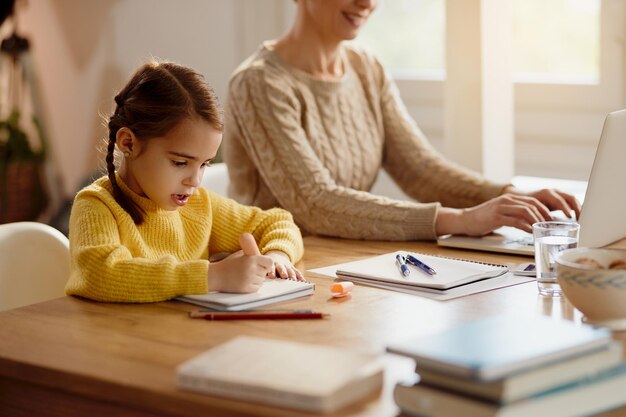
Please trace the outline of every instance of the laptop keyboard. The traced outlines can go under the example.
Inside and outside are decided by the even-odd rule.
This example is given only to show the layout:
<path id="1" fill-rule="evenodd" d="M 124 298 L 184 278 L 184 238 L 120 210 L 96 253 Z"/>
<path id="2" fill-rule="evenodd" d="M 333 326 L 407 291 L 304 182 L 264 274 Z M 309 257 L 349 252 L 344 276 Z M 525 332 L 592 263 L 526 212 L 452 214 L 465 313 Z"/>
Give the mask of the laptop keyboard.
<path id="1" fill-rule="evenodd" d="M 525 246 L 533 246 L 534 244 L 533 238 L 534 237 L 530 236 L 524 238 L 506 241 L 505 240 L 505 244 L 511 244 Z"/>

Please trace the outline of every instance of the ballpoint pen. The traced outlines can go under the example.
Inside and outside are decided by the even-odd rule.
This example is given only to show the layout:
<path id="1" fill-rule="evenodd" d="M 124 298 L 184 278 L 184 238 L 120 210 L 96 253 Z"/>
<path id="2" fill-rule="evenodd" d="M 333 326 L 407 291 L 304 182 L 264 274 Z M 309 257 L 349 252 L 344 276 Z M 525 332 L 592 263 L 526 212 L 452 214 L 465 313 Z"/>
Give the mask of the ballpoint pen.
<path id="1" fill-rule="evenodd" d="M 436 271 L 432 268 L 424 263 L 413 256 L 409 254 L 407 254 L 406 259 L 407 262 L 412 265 L 420 269 L 430 275 L 436 275 Z"/>
<path id="2" fill-rule="evenodd" d="M 321 319 L 330 315 L 319 312 L 310 310 L 258 310 L 234 312 L 216 311 L 205 311 L 199 310 L 190 312 L 189 313 L 190 318 L 201 318 L 207 320 L 242 320 L 277 319 Z"/>
<path id="3" fill-rule="evenodd" d="M 406 259 L 402 255 L 398 254 L 396 256 L 396 264 L 398 267 L 403 277 L 407 277 L 410 273 L 410 271 L 406 263 Z"/>

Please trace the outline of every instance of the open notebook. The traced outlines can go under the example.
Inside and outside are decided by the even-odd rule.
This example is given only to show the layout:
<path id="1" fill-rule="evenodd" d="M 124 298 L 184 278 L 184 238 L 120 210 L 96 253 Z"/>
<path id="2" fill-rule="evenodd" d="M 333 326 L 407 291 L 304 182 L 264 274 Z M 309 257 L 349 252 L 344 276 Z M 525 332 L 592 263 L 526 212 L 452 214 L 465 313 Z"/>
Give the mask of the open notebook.
<path id="1" fill-rule="evenodd" d="M 393 289 L 403 289 L 411 288 L 426 291 L 442 291 L 489 278 L 499 277 L 509 271 L 505 265 L 488 264 L 465 260 L 415 253 L 411 254 L 435 270 L 437 275 L 429 275 L 416 268 L 409 266 L 411 272 L 409 276 L 403 276 L 396 264 L 396 254 L 407 255 L 407 251 L 399 251 L 382 255 L 340 265 L 336 271 L 337 277 L 351 281 Z"/>
<path id="2" fill-rule="evenodd" d="M 315 285 L 309 282 L 290 280 L 277 278 L 275 279 L 266 279 L 264 283 L 258 291 L 254 293 L 234 293 L 212 292 L 206 294 L 192 295 L 184 295 L 175 298 L 176 300 L 198 305 L 217 310 L 226 311 L 240 311 L 285 301 L 300 297 L 306 296 L 314 293 Z"/>

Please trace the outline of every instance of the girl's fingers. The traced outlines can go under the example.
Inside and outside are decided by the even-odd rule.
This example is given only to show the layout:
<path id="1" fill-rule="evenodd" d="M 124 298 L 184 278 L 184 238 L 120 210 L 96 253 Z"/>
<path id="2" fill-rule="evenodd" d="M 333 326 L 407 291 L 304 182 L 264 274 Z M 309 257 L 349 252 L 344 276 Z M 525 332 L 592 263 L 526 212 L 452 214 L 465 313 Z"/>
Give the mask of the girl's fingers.
<path id="1" fill-rule="evenodd" d="M 303 281 L 305 280 L 303 274 L 297 269 L 295 269 L 296 277 L 297 280 L 299 281 Z"/>
<path id="2" fill-rule="evenodd" d="M 300 271 L 291 265 L 284 265 L 276 264 L 276 276 L 285 279 L 293 279 L 297 280 L 304 281 L 304 277 Z"/>

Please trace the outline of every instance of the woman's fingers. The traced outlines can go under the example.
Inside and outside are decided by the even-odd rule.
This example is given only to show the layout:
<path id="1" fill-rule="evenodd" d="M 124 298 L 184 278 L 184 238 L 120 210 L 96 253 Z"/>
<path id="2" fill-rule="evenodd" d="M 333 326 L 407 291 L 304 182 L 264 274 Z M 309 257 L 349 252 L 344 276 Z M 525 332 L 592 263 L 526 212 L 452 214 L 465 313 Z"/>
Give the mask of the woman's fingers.
<path id="1" fill-rule="evenodd" d="M 537 199 L 533 197 L 527 196 L 515 196 L 516 200 L 527 204 L 531 207 L 535 214 L 539 222 L 540 221 L 551 220 L 552 218 L 550 214 L 550 210 L 544 203 Z"/>
<path id="2" fill-rule="evenodd" d="M 540 211 L 533 205 L 523 201 L 515 201 L 511 204 L 504 204 L 498 207 L 498 214 L 503 222 L 510 218 L 515 218 L 526 223 L 531 224 L 545 220 Z M 511 224 L 500 224 L 503 225 L 509 225 Z M 510 223 L 510 220 L 507 221 Z"/>
<path id="3" fill-rule="evenodd" d="M 561 210 L 566 216 L 571 218 L 571 211 L 574 211 L 576 218 L 579 218 L 581 207 L 580 202 L 572 195 L 558 190 L 550 189 L 543 189 L 530 194 L 545 204 L 552 210 Z"/>

